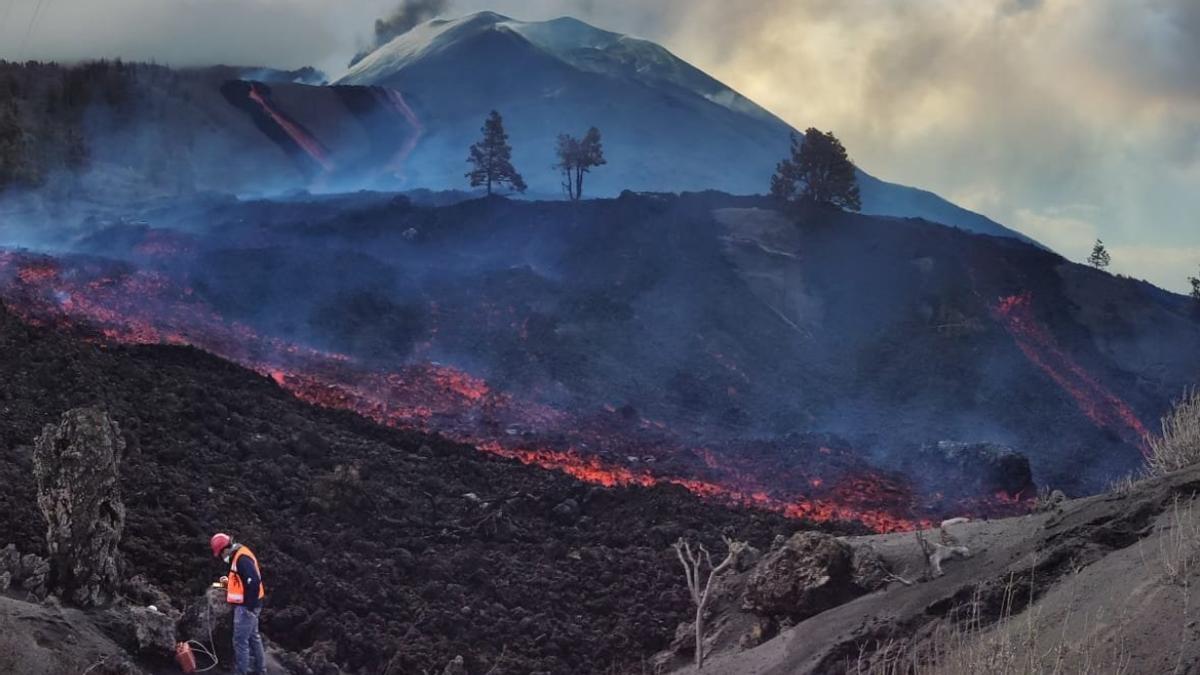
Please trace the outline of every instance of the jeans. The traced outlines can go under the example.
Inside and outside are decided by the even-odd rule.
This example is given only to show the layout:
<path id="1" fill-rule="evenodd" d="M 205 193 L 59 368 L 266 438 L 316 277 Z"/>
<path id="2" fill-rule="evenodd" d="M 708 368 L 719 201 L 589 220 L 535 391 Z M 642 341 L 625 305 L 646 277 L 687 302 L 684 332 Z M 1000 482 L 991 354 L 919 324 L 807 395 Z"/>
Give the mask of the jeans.
<path id="1" fill-rule="evenodd" d="M 249 610 L 240 605 L 235 605 L 234 610 L 233 632 L 234 672 L 238 675 L 247 675 L 251 673 L 266 673 L 264 650 L 258 627 L 261 607 Z"/>

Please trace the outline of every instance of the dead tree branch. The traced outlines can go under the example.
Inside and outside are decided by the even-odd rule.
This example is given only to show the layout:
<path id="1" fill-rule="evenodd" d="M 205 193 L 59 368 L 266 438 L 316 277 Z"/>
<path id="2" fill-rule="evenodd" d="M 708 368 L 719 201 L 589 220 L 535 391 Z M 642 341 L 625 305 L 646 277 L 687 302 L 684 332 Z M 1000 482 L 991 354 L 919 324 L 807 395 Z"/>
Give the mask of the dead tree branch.
<path id="1" fill-rule="evenodd" d="M 691 597 L 696 608 L 695 627 L 696 644 L 695 655 L 695 663 L 698 670 L 703 667 L 703 614 L 712 589 L 712 581 L 730 567 L 748 546 L 748 542 L 740 542 L 723 535 L 722 538 L 727 548 L 727 555 L 720 563 L 714 566 L 710 552 L 700 543 L 694 552 L 689 543 L 681 537 L 673 546 L 684 569 L 686 583 Z M 702 575 L 705 567 L 708 571 L 707 576 Z"/>

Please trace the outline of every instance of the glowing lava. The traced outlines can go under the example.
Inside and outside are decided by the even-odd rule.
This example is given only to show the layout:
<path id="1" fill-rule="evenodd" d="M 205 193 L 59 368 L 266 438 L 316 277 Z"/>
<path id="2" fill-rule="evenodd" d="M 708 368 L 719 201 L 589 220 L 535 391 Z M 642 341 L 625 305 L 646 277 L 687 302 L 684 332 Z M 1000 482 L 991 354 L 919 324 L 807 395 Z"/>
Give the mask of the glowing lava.
<path id="1" fill-rule="evenodd" d="M 53 327 L 99 342 L 192 345 L 255 370 L 298 398 L 318 406 L 351 410 L 383 425 L 433 432 L 477 447 L 483 452 L 570 475 L 585 482 L 608 486 L 676 485 L 704 498 L 769 510 L 815 522 L 856 521 L 879 533 L 923 527 L 949 507 L 957 515 L 1004 515 L 1024 511 L 1024 499 L 1006 496 L 945 505 L 917 492 L 904 477 L 876 470 L 849 449 L 795 441 L 748 441 L 692 450 L 663 422 L 638 418 L 613 406 L 590 413 L 570 412 L 496 390 L 484 380 L 450 366 L 425 361 L 382 370 L 341 354 L 303 347 L 261 334 L 244 325 L 227 321 L 182 284 L 169 277 L 167 269 L 150 271 L 112 262 L 0 251 L 0 295 L 16 315 L 31 323 Z M 150 250 L 169 254 L 171 247 L 159 247 L 155 238 Z"/>
<path id="2" fill-rule="evenodd" d="M 261 84 L 251 81 L 248 98 L 260 106 L 263 110 L 291 139 L 327 172 L 333 170 L 335 164 L 330 160 L 328 150 L 314 137 L 298 123 L 277 107 Z"/>
<path id="3" fill-rule="evenodd" d="M 1129 406 L 1090 375 L 1059 347 L 1054 337 L 1034 316 L 1032 293 L 1026 293 L 1004 297 L 993 307 L 993 314 L 1000 320 L 1027 358 L 1044 372 L 1073 399 L 1081 411 L 1099 427 L 1116 434 L 1131 445 L 1146 453 L 1148 431 Z"/>
<path id="4" fill-rule="evenodd" d="M 403 144 L 389 162 L 388 169 L 396 175 L 402 175 L 405 163 L 424 133 L 424 128 L 420 120 L 399 91 L 389 88 L 372 89 L 382 103 L 406 121 L 412 131 L 405 139 Z"/>

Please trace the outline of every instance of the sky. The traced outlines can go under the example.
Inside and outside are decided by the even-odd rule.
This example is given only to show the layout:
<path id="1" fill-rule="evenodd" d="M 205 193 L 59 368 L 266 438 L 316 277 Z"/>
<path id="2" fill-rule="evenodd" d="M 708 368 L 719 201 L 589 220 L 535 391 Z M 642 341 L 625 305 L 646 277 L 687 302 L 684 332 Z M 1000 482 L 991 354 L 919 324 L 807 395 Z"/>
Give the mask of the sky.
<path id="1" fill-rule="evenodd" d="M 1029 235 L 1075 261 L 1086 259 L 1096 238 L 1103 239 L 1113 257 L 1112 270 L 1183 292 L 1200 266 L 1200 0 L 451 0 L 432 2 L 453 16 L 486 8 L 529 21 L 571 14 L 601 27 L 657 41 L 797 127 L 816 126 L 838 134 L 859 166 L 880 178 L 931 190 Z M 288 67 L 314 64 L 333 76 L 371 39 L 375 19 L 392 13 L 397 0 L 0 0 L 0 58 L 69 60 L 116 56 L 184 66 L 218 62 Z"/>

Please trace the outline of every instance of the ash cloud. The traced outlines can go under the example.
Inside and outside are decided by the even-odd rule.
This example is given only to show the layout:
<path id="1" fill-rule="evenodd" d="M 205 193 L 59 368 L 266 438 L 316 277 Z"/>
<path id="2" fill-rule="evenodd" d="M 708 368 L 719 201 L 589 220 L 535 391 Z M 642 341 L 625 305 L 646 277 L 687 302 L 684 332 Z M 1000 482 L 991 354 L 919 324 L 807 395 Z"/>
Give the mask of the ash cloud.
<path id="1" fill-rule="evenodd" d="M 404 0 L 387 15 L 375 20 L 373 40 L 367 48 L 360 50 L 349 63 L 350 67 L 354 65 L 376 48 L 407 32 L 418 25 L 436 18 L 447 12 L 451 6 L 449 0 Z"/>

